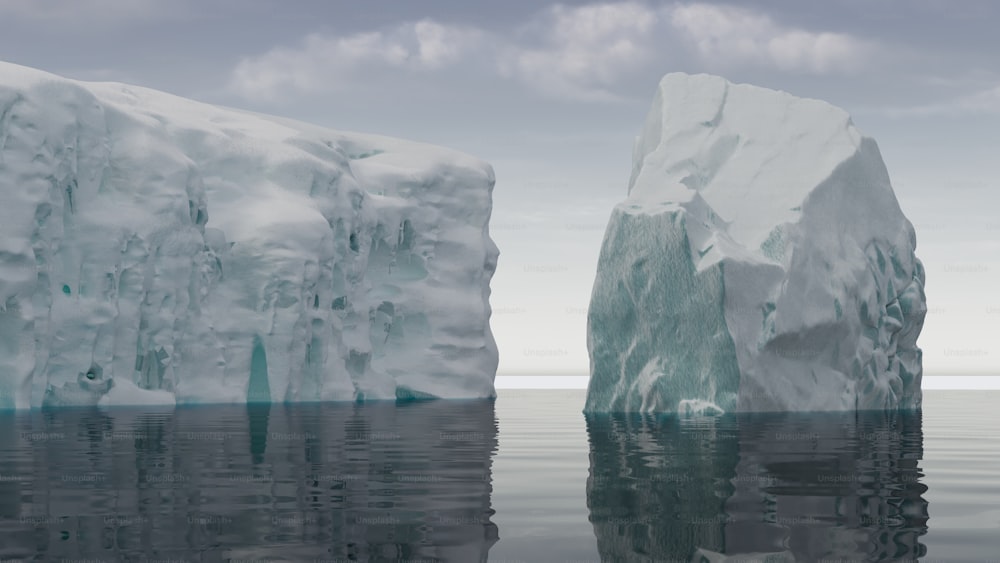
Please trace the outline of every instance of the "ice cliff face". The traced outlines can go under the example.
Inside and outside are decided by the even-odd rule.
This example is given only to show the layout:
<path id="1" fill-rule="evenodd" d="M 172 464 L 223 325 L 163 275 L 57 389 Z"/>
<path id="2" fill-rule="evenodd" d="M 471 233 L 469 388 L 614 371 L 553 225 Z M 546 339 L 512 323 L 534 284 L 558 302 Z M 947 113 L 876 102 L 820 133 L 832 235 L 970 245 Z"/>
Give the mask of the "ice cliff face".
<path id="1" fill-rule="evenodd" d="M 722 411 L 911 409 L 920 407 L 921 352 L 916 343 L 926 313 L 923 266 L 915 256 L 915 232 L 899 207 L 875 141 L 861 134 L 845 112 L 826 103 L 704 75 L 669 74 L 661 82 L 643 130 L 634 147 L 634 166 L 627 199 L 614 209 L 604 239 L 587 320 L 591 375 L 586 411 Z"/>
<path id="2" fill-rule="evenodd" d="M 220 108 L 137 87 L 71 81 L 23 67 L 0 62 L 0 407 L 22 408 L 44 404 L 244 402 L 492 397 L 498 353 L 489 326 L 489 285 L 499 254 L 488 233 L 494 175 L 491 166 L 462 154 L 430 146 L 368 135 L 341 133 L 286 120 Z"/>

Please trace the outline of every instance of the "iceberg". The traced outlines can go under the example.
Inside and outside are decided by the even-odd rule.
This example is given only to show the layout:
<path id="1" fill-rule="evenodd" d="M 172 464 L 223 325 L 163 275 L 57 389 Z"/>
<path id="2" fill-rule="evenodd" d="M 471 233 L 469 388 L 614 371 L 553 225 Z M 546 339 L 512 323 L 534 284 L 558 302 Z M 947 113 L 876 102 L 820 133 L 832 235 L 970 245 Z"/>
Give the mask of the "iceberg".
<path id="1" fill-rule="evenodd" d="M 27 408 L 50 405 L 238 403 L 435 398 L 492 398 L 498 357 L 490 325 L 490 284 L 499 252 L 489 235 L 494 172 L 486 162 L 451 150 L 373 135 L 339 132 L 285 119 L 213 106 L 133 85 L 77 82 L 18 65 L 0 63 L 0 408 Z"/>
<path id="2" fill-rule="evenodd" d="M 718 76 L 675 73 L 664 76 L 633 152 L 633 168 L 626 199 L 614 208 L 603 240 L 588 315 L 587 340 L 591 371 L 585 410 L 713 414 L 737 411 L 819 411 L 920 409 L 921 351 L 916 343 L 926 313 L 924 268 L 915 254 L 916 233 L 898 204 L 876 142 L 860 132 L 846 112 L 825 102 L 745 84 L 733 84 Z"/>

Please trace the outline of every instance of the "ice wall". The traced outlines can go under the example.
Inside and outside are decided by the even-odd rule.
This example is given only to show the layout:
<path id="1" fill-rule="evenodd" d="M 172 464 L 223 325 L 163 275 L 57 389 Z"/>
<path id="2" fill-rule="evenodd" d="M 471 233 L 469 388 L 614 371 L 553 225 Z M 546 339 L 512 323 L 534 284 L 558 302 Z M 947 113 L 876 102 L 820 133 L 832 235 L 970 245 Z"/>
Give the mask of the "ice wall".
<path id="1" fill-rule="evenodd" d="M 489 326 L 489 285 L 499 253 L 488 233 L 494 175 L 489 164 L 451 150 L 376 136 L 332 131 L 296 122 L 207 105 L 152 90 L 119 84 L 78 82 L 0 62 L 0 407 L 22 408 L 44 404 L 245 402 L 492 397 L 498 351 Z"/>

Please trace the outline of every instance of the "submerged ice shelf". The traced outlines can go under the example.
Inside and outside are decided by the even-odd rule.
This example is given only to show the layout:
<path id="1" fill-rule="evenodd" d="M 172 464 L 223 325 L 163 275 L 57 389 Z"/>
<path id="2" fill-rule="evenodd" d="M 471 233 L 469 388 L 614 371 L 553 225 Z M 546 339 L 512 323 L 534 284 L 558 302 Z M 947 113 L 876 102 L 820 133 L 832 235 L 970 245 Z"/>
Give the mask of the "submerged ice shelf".
<path id="1" fill-rule="evenodd" d="M 921 406 L 921 352 L 916 343 L 926 313 L 923 264 L 915 257 L 915 231 L 900 209 L 876 143 L 858 131 L 847 113 L 827 103 L 708 76 L 676 73 L 664 76 L 635 148 L 628 197 L 614 209 L 603 242 L 588 317 L 588 343 L 591 365 L 586 411 L 722 412 L 729 411 L 912 409 Z"/>
<path id="2" fill-rule="evenodd" d="M 337 132 L 297 122 L 212 106 L 147 89 L 119 84 L 78 82 L 0 61 L 0 408 L 52 405 L 351 400 L 434 397 L 453 398 L 493 397 L 498 352 L 490 328 L 489 285 L 499 254 L 488 233 L 494 175 L 488 163 L 444 148 L 369 135 Z"/>

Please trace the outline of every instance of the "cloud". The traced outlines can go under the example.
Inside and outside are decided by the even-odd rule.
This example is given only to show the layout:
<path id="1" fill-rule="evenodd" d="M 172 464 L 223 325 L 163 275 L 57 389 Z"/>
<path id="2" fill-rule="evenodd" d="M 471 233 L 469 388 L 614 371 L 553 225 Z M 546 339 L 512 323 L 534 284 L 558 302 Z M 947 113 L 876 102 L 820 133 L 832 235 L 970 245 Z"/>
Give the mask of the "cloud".
<path id="1" fill-rule="evenodd" d="M 509 45 L 501 53 L 498 67 L 502 75 L 518 79 L 549 94 L 588 100 L 615 99 L 614 86 L 623 75 L 641 68 L 650 62 L 654 54 L 652 36 L 660 20 L 657 12 L 644 4 L 636 2 L 622 2 L 569 7 L 559 4 L 546 11 L 528 30 L 541 38 L 541 45 L 532 47 Z"/>
<path id="2" fill-rule="evenodd" d="M 723 67 L 748 63 L 772 67 L 784 71 L 802 71 L 818 74 L 854 70 L 863 66 L 870 56 L 875 45 L 850 35 L 842 33 L 809 31 L 780 25 L 766 15 L 735 6 L 692 3 L 674 5 L 669 8 L 671 26 L 694 46 L 697 53 L 705 62 Z"/>
<path id="3" fill-rule="evenodd" d="M 589 101 L 622 100 L 623 84 L 643 72 L 659 73 L 684 62 L 681 58 L 691 51 L 703 67 L 755 64 L 788 72 L 823 73 L 849 71 L 861 67 L 870 57 L 874 44 L 843 33 L 809 31 L 779 24 L 765 14 L 734 6 L 699 3 L 651 4 L 637 0 L 570 6 L 556 3 L 514 29 L 489 31 L 471 26 L 448 25 L 429 19 L 345 35 L 311 34 L 294 46 L 285 46 L 242 60 L 231 74 L 230 89 L 245 98 L 266 101 L 288 96 L 338 91 L 377 77 L 395 81 L 395 87 L 405 88 L 405 81 L 423 73 L 450 69 L 464 62 L 476 62 L 465 69 L 482 69 L 523 84 L 548 97 Z"/>
<path id="4" fill-rule="evenodd" d="M 966 113 L 1000 113 L 1000 85 L 992 88 L 969 95 L 958 98 L 952 105 L 961 112 Z"/>
<path id="5" fill-rule="evenodd" d="M 481 39 L 483 34 L 477 29 L 448 26 L 436 23 L 430 20 L 422 20 L 413 25 L 413 31 L 417 44 L 417 59 L 421 65 L 427 68 L 439 68 L 457 62 L 461 57 L 464 49 Z"/>
<path id="6" fill-rule="evenodd" d="M 317 34 L 308 35 L 297 47 L 278 47 L 262 55 L 241 60 L 233 72 L 230 87 L 245 98 L 265 100 L 276 98 L 279 93 L 316 93 L 341 89 L 358 73 L 388 68 L 416 71 L 436 70 L 456 63 L 484 37 L 479 29 L 445 25 L 426 19 L 421 21 L 402 24 L 389 30 L 357 33 L 340 37 Z"/>

